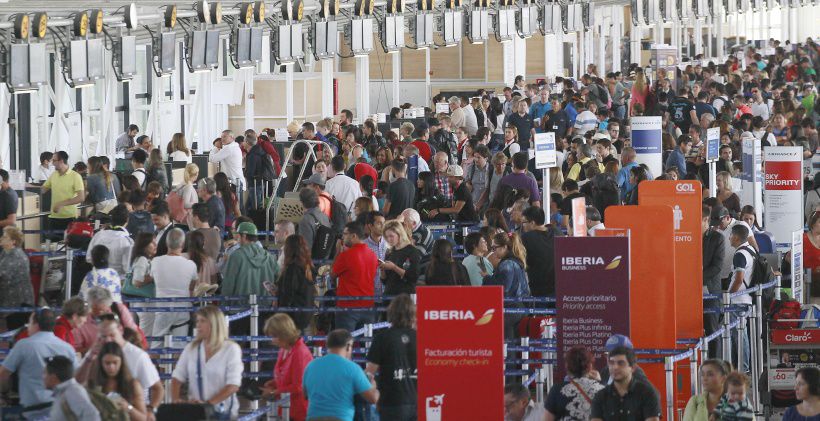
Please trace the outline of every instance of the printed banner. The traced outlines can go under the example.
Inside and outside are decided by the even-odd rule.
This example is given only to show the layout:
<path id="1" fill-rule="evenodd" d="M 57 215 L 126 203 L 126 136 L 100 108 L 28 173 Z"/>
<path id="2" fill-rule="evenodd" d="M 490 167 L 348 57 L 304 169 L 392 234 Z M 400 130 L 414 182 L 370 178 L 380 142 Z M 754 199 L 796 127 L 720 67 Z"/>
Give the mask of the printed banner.
<path id="1" fill-rule="evenodd" d="M 804 303 L 804 282 L 803 245 L 803 230 L 792 232 L 791 251 L 791 273 L 792 279 L 791 283 L 792 297 L 800 303 Z"/>
<path id="2" fill-rule="evenodd" d="M 712 162 L 719 160 L 720 138 L 720 127 L 715 127 L 707 129 L 706 150 L 706 162 Z"/>
<path id="3" fill-rule="evenodd" d="M 764 152 L 765 156 L 765 203 L 764 226 L 766 230 L 774 235 L 775 241 L 779 249 L 788 249 L 791 244 L 793 231 L 802 231 L 804 223 L 802 166 L 803 160 L 801 147 L 767 147 Z"/>
<path id="4" fill-rule="evenodd" d="M 534 138 L 535 154 L 535 169 L 547 169 L 551 167 L 555 167 L 557 164 L 555 132 L 548 132 L 546 133 L 537 133 Z"/>
<path id="5" fill-rule="evenodd" d="M 417 296 L 418 420 L 423 421 L 451 421 L 473 419 L 504 419 L 504 357 L 503 353 L 504 335 L 503 288 L 499 286 L 483 287 L 417 287 Z"/>
<path id="6" fill-rule="evenodd" d="M 658 176 L 663 173 L 662 151 L 662 118 L 659 116 L 638 116 L 630 118 L 632 138 L 632 145 L 636 152 L 636 162 L 639 164 L 646 164 L 652 176 L 650 179 Z"/>
<path id="7" fill-rule="evenodd" d="M 599 371 L 606 365 L 604 345 L 607 339 L 614 334 L 630 335 L 629 326 L 629 237 L 556 237 L 555 258 L 556 266 L 556 307 L 558 335 L 558 363 L 555 370 L 555 382 L 564 377 L 564 353 L 574 346 L 583 346 L 592 352 L 595 357 L 596 367 Z"/>

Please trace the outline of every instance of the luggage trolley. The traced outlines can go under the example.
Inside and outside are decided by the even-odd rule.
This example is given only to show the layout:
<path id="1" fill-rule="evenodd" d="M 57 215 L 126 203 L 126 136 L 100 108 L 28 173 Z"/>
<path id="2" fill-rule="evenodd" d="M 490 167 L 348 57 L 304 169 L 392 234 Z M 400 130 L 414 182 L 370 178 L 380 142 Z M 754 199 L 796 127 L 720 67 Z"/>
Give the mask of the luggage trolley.
<path id="1" fill-rule="evenodd" d="M 788 320 L 767 320 L 769 326 L 768 345 L 769 353 L 766 388 L 761 390 L 763 399 L 765 420 L 769 420 L 775 408 L 786 408 L 797 403 L 794 392 L 797 370 L 804 367 L 817 367 L 820 360 L 820 330 L 817 319 L 790 319 Z M 787 328 L 783 328 L 783 324 L 793 324 Z"/>

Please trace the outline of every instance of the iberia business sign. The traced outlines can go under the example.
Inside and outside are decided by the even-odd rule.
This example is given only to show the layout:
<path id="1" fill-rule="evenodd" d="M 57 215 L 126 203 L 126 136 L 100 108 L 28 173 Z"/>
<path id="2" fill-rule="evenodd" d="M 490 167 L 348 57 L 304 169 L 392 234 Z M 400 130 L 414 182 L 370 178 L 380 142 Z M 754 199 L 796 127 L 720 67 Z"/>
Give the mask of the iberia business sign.
<path id="1" fill-rule="evenodd" d="M 504 329 L 503 289 L 499 286 L 487 287 L 417 287 L 417 349 L 418 383 L 418 420 L 425 421 L 484 419 L 500 420 L 504 418 L 503 396 L 504 380 L 504 362 L 503 353 Z"/>
<path id="2" fill-rule="evenodd" d="M 803 147 L 787 147 L 779 146 L 764 148 L 765 173 L 764 190 L 764 228 L 773 234 L 779 248 L 787 248 L 790 243 L 794 231 L 802 230 L 804 218 L 803 213 Z"/>

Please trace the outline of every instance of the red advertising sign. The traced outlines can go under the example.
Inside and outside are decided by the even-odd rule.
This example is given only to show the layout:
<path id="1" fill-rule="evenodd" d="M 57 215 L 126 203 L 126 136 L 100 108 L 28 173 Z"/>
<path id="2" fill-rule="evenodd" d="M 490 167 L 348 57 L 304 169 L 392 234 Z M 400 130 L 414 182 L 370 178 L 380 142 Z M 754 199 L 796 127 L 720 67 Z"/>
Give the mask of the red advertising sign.
<path id="1" fill-rule="evenodd" d="M 802 162 L 775 161 L 773 162 L 766 162 L 765 167 L 766 171 L 765 178 L 765 190 L 769 191 L 776 190 L 800 190 L 802 177 Z"/>
<path id="2" fill-rule="evenodd" d="M 487 287 L 417 287 L 417 298 L 418 420 L 423 421 L 441 421 L 478 419 L 499 420 L 504 419 L 504 363 L 503 348 L 504 338 L 503 289 L 499 286 Z"/>
<path id="3" fill-rule="evenodd" d="M 820 344 L 820 332 L 816 329 L 790 329 L 786 330 L 772 330 L 772 343 L 782 345 L 795 345 L 816 344 Z"/>
<path id="4" fill-rule="evenodd" d="M 555 247 L 557 325 L 558 329 L 558 362 L 555 372 L 556 382 L 564 377 L 564 353 L 573 346 L 582 346 L 591 351 L 595 358 L 597 369 L 602 369 L 606 363 L 604 356 L 606 339 L 615 334 L 630 335 L 629 306 L 630 302 L 629 277 L 629 237 L 557 237 Z"/>

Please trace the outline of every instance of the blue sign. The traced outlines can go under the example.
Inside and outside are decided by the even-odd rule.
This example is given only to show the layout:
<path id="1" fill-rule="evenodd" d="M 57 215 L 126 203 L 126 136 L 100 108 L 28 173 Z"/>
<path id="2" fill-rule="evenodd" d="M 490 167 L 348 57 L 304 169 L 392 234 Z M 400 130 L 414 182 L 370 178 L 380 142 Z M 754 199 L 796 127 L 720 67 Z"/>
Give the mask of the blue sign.
<path id="1" fill-rule="evenodd" d="M 706 150 L 706 162 L 712 162 L 719 160 L 720 138 L 720 128 L 716 127 L 707 129 Z"/>

